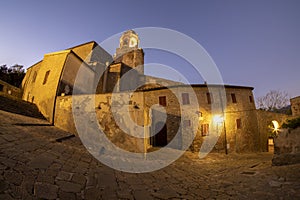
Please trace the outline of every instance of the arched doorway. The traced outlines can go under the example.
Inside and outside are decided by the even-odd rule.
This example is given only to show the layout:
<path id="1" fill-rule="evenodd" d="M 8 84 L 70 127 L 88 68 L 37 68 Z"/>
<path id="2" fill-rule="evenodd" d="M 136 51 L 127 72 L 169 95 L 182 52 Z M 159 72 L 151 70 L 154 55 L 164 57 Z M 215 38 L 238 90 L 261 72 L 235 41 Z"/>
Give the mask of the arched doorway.
<path id="1" fill-rule="evenodd" d="M 155 129 L 155 133 L 157 133 L 153 136 L 152 136 L 150 141 L 152 146 L 155 147 L 162 147 L 167 145 L 167 128 L 166 124 L 162 122 L 158 122 L 157 124 L 156 122 Z"/>
<path id="2" fill-rule="evenodd" d="M 274 153 L 274 138 L 277 137 L 277 136 L 279 132 L 279 125 L 278 121 L 274 120 L 272 120 L 272 125 L 268 126 L 271 128 L 271 133 L 269 134 L 268 141 L 268 152 L 270 152 Z"/>

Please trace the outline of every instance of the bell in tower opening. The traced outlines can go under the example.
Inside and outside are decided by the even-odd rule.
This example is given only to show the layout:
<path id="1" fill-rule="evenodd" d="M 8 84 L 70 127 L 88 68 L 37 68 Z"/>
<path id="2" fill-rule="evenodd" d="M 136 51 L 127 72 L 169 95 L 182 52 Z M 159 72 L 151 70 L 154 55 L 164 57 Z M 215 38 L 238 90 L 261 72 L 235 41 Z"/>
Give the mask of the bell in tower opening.
<path id="1" fill-rule="evenodd" d="M 117 62 L 121 62 L 128 66 L 129 67 L 136 69 L 139 73 L 140 74 L 144 74 L 144 66 L 143 68 L 144 62 L 144 53 L 142 49 L 138 47 L 139 45 L 139 39 L 138 35 L 135 31 L 131 30 L 127 30 L 129 31 L 124 32 L 120 38 L 120 41 L 119 48 L 116 49 L 116 53 L 114 56 L 114 61 Z"/>

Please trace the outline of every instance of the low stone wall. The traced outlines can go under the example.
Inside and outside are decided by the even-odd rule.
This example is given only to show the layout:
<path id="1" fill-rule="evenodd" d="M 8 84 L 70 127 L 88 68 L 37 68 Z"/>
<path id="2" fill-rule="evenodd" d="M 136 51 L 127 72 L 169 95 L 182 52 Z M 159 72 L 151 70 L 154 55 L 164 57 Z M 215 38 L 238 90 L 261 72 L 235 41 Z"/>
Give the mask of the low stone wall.
<path id="1" fill-rule="evenodd" d="M 3 96 L 11 97 L 19 99 L 21 99 L 22 95 L 22 91 L 21 89 L 7 83 L 1 80 L 0 81 L 0 94 Z"/>
<path id="2" fill-rule="evenodd" d="M 127 134 L 123 131 L 131 132 L 135 132 L 134 121 L 141 126 L 143 123 L 143 113 L 141 109 L 134 109 L 133 106 L 129 106 L 129 116 L 125 114 L 123 110 L 118 110 L 117 114 L 112 107 L 119 106 L 117 105 L 111 105 L 111 94 L 99 94 L 95 96 L 95 105 L 89 105 L 90 100 L 93 96 L 89 95 L 78 95 L 75 100 L 82 103 L 77 105 L 72 96 L 57 97 L 57 100 L 55 114 L 55 120 L 54 122 L 55 126 L 74 134 L 78 135 L 78 128 L 80 129 L 80 133 L 81 140 L 86 140 L 82 143 L 89 142 L 94 144 L 88 144 L 94 146 L 100 145 L 104 141 L 99 141 L 99 137 L 97 135 L 102 133 L 99 129 L 101 129 L 112 144 L 124 150 L 134 152 L 144 152 L 144 140 L 141 138 L 137 138 Z M 138 94 L 136 98 L 131 100 L 134 102 L 140 102 Z M 122 103 L 126 103 L 122 101 L 122 94 L 120 94 L 120 98 L 117 102 Z M 75 126 L 74 117 L 77 119 L 77 127 Z M 114 119 L 119 118 L 119 125 Z M 98 121 L 94 122 L 93 116 Z M 75 104 L 72 110 L 72 104 Z M 118 127 L 122 124 L 122 128 Z M 97 133 L 94 131 L 98 129 Z"/>
<path id="3" fill-rule="evenodd" d="M 290 99 L 292 114 L 294 116 L 300 116 L 300 96 Z"/>
<path id="4" fill-rule="evenodd" d="M 272 161 L 273 165 L 286 165 L 291 164 L 300 163 L 300 127 L 296 128 L 298 129 L 288 130 L 286 129 L 281 132 L 275 140 L 274 143 L 274 156 Z"/>

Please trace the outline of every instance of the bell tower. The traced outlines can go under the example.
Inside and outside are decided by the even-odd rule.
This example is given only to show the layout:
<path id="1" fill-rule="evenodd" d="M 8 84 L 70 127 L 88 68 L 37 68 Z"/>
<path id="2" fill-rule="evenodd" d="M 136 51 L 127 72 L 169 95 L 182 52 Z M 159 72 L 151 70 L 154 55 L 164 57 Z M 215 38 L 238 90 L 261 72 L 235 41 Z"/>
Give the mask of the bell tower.
<path id="1" fill-rule="evenodd" d="M 129 31 L 124 32 L 122 36 L 120 37 L 120 41 L 119 48 L 116 49 L 116 53 L 114 56 L 114 61 L 117 62 L 121 62 L 130 67 L 134 69 L 135 68 L 139 66 L 137 70 L 140 74 L 144 74 L 144 66 L 143 68 L 144 62 L 144 54 L 143 50 L 139 47 L 139 38 L 136 32 L 132 30 L 127 30 Z"/>

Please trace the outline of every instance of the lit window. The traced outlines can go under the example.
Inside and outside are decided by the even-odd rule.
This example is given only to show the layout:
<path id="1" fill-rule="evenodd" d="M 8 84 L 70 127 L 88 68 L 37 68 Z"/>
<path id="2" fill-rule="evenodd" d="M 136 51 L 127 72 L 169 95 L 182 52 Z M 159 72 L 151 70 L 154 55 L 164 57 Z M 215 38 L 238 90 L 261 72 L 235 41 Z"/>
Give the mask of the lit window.
<path id="1" fill-rule="evenodd" d="M 50 73 L 50 70 L 48 70 L 45 74 L 43 82 L 43 85 L 46 84 Z"/>
<path id="2" fill-rule="evenodd" d="M 201 124 L 201 135 L 204 136 L 208 136 L 209 134 L 209 124 Z"/>
<path id="3" fill-rule="evenodd" d="M 237 103 L 236 96 L 234 93 L 231 93 L 232 104 L 233 103 Z"/>
<path id="4" fill-rule="evenodd" d="M 188 93 L 182 93 L 182 101 L 183 105 L 185 105 L 190 104 L 189 95 Z"/>
<path id="5" fill-rule="evenodd" d="M 236 123 L 237 129 L 241 129 L 242 124 L 241 119 L 236 119 Z"/>
<path id="6" fill-rule="evenodd" d="M 167 105 L 166 100 L 166 96 L 160 96 L 159 99 L 159 105 L 166 107 L 165 106 Z"/>

